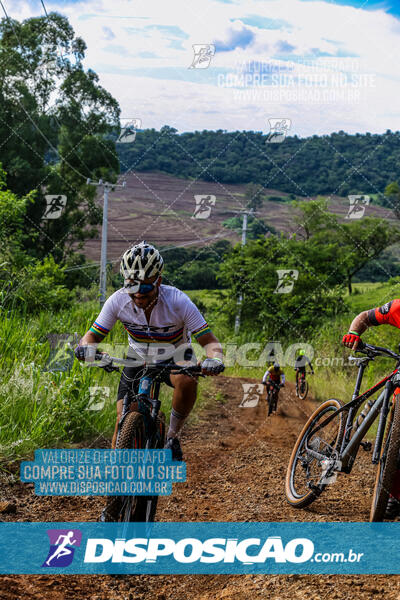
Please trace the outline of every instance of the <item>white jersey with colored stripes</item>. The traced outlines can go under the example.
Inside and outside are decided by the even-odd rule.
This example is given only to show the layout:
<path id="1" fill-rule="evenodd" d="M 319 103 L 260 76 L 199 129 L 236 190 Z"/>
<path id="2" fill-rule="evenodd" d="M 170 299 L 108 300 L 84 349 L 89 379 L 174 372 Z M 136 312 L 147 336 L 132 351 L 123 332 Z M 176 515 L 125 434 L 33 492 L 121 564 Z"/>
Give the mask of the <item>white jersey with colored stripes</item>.
<path id="1" fill-rule="evenodd" d="M 159 288 L 158 299 L 152 311 L 148 323 L 144 310 L 136 306 L 128 294 L 122 289 L 118 290 L 108 298 L 96 320 L 90 329 L 94 333 L 101 338 L 104 338 L 118 320 L 122 323 L 128 334 L 129 345 L 136 355 L 147 361 L 170 359 L 176 348 L 182 345 L 189 346 L 192 335 L 197 338 L 210 331 L 207 323 L 196 306 L 185 293 L 172 286 L 161 284 Z M 183 360 L 183 356 L 179 356 L 179 360 Z"/>

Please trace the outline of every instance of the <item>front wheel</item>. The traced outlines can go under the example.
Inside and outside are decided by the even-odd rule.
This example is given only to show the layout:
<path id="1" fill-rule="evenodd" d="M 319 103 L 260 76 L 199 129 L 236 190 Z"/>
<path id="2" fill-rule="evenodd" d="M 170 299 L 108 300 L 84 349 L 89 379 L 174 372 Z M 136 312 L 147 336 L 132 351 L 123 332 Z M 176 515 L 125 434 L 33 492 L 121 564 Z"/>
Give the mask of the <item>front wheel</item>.
<path id="1" fill-rule="evenodd" d="M 303 508 L 311 504 L 322 492 L 328 483 L 332 483 L 332 478 L 327 470 L 329 466 L 328 459 L 336 460 L 344 434 L 345 420 L 342 412 L 316 432 L 313 431 L 328 418 L 342 407 L 342 403 L 335 399 L 330 399 L 319 406 L 309 418 L 302 430 L 294 446 L 288 465 L 285 484 L 285 492 L 287 501 L 296 508 Z M 320 454 L 318 458 L 315 453 Z"/>
<path id="2" fill-rule="evenodd" d="M 135 509 L 131 517 L 130 521 L 141 522 L 154 522 L 158 503 L 158 495 L 153 496 L 142 496 L 136 497 L 137 502 L 136 503 Z M 154 437 L 152 440 L 151 447 L 155 449 L 163 449 L 165 442 L 165 417 L 164 413 L 160 412 L 157 418 L 157 429 Z"/>
<path id="3" fill-rule="evenodd" d="M 378 465 L 376 476 L 374 492 L 372 500 L 370 515 L 370 522 L 376 522 L 383 521 L 390 493 L 398 466 L 398 461 L 400 446 L 400 402 L 397 400 L 392 408 L 388 425 L 386 439 L 382 445 L 380 459 Z"/>
<path id="4" fill-rule="evenodd" d="M 304 400 L 306 397 L 308 393 L 308 382 L 305 378 L 300 379 L 299 386 L 298 395 L 299 399 Z"/>
<path id="5" fill-rule="evenodd" d="M 131 412 L 126 415 L 117 439 L 116 450 L 121 449 L 143 449 L 145 445 L 145 429 L 143 417 L 139 412 Z M 135 521 L 135 513 L 139 510 L 140 496 L 109 496 L 107 500 L 105 511 L 108 520 L 113 521 Z"/>
<path id="6" fill-rule="evenodd" d="M 299 384 L 300 386 L 299 374 L 300 373 L 296 372 L 296 377 L 295 392 L 297 397 L 299 397 Z"/>

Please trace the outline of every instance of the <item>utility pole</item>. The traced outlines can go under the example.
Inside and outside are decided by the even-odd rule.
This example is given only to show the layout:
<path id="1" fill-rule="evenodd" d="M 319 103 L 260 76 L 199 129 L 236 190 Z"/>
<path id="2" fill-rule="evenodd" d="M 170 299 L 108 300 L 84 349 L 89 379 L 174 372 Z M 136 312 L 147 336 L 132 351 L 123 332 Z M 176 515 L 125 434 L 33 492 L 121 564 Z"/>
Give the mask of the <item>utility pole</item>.
<path id="1" fill-rule="evenodd" d="M 254 214 L 253 208 L 246 210 L 239 214 L 243 214 L 242 233 L 242 246 L 246 245 L 247 232 L 247 228 L 248 216 Z M 241 307 L 243 299 L 242 293 L 240 293 L 238 299 L 238 308 L 237 313 L 235 318 L 235 322 L 234 331 L 235 335 L 238 334 L 240 327 L 240 323 Z"/>
<path id="2" fill-rule="evenodd" d="M 102 226 L 101 249 L 100 272 L 100 284 L 99 288 L 100 296 L 100 306 L 102 307 L 106 299 L 106 293 L 107 273 L 106 269 L 107 265 L 107 237 L 108 215 L 108 200 L 109 190 L 113 191 L 117 187 L 125 188 L 126 184 L 125 180 L 122 184 L 116 184 L 105 182 L 101 179 L 96 183 L 89 178 L 87 180 L 87 184 L 96 186 L 103 187 L 103 219 Z"/>

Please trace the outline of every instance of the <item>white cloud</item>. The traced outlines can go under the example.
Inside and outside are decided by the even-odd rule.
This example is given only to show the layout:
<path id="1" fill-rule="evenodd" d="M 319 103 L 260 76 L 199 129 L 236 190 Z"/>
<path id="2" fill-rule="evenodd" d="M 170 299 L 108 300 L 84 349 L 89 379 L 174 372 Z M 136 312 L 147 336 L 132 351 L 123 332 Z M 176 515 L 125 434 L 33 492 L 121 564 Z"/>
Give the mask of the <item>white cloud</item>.
<path id="1" fill-rule="evenodd" d="M 57 2 L 46 1 L 47 8 L 67 15 L 77 34 L 84 38 L 88 46 L 85 64 L 98 72 L 101 82 L 120 101 L 124 117 L 140 117 L 144 127 L 158 127 L 166 123 L 181 131 L 208 128 L 266 130 L 267 117 L 284 116 L 292 119 L 292 133 L 307 135 L 342 129 L 349 131 L 383 131 L 388 128 L 400 130 L 400 113 L 394 100 L 398 94 L 397 58 L 400 53 L 400 21 L 381 10 L 365 10 L 323 2 L 302 2 L 298 0 L 248 0 L 233 5 L 211 0 L 170 0 L 166 2 L 151 0 L 132 2 L 128 0 L 94 0 L 57 7 Z M 285 67 L 291 55 L 314 61 L 311 67 L 291 64 L 293 74 L 314 75 L 320 83 L 325 75 L 327 83 L 326 89 L 336 101 L 319 103 L 282 98 L 277 101 L 269 99 L 270 86 L 248 88 L 240 100 L 234 90 L 217 86 L 218 74 L 223 69 L 235 72 L 237 64 L 244 61 L 270 61 L 275 56 L 275 64 Z M 359 101 L 353 103 L 341 98 L 344 88 L 335 82 L 324 55 L 338 54 L 354 56 L 351 69 L 355 75 L 370 74 L 360 87 L 347 86 L 348 92 L 359 92 Z M 205 76 L 205 71 L 187 71 L 193 56 L 192 45 L 222 40 L 233 42 L 232 32 L 246 31 L 248 43 L 237 46 L 233 51 L 217 52 Z M 40 5 L 9 1 L 7 5 L 11 17 L 22 18 L 39 14 Z M 307 93 L 313 90 L 315 96 L 319 88 L 310 81 L 287 91 Z M 273 23 L 282 23 L 280 28 L 266 29 L 269 17 Z M 256 27 L 256 15 L 264 18 L 260 26 Z M 251 14 L 251 26 L 245 22 Z M 250 91 L 258 92 L 253 98 Z"/>

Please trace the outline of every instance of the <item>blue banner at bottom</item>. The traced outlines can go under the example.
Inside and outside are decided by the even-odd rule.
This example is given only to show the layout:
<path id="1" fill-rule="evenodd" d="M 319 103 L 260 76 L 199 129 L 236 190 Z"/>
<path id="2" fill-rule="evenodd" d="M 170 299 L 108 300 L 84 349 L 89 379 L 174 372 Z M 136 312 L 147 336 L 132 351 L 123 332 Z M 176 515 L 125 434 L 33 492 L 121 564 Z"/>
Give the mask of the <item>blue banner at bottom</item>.
<path id="1" fill-rule="evenodd" d="M 18 523 L 0 523 L 0 574 L 246 574 L 253 573 L 288 574 L 400 574 L 399 523 L 230 523 L 205 523 L 201 522 L 161 523 Z"/>

